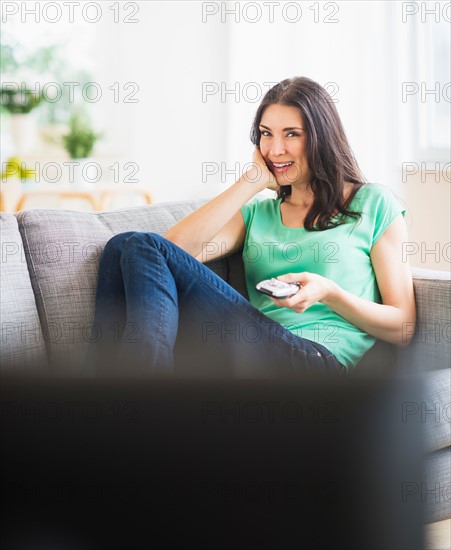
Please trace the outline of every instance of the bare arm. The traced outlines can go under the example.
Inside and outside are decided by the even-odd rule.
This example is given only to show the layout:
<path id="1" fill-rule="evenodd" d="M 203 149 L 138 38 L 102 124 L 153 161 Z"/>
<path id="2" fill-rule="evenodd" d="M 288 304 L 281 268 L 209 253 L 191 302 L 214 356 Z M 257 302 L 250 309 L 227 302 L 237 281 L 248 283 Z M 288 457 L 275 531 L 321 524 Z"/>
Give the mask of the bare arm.
<path id="1" fill-rule="evenodd" d="M 404 220 L 400 214 L 393 222 L 372 248 L 370 255 L 383 304 L 378 304 L 358 297 L 336 286 L 329 296 L 323 302 L 340 315 L 364 331 L 385 341 L 401 346 L 408 345 L 414 333 L 416 316 L 416 311 L 412 278 L 408 262 L 402 262 L 402 243 L 407 241 L 407 232 Z"/>
<path id="2" fill-rule="evenodd" d="M 399 346 L 405 346 L 409 344 L 415 330 L 416 312 L 412 277 L 408 263 L 403 261 L 402 244 L 408 240 L 405 222 L 400 214 L 393 222 L 371 249 L 370 256 L 383 304 L 381 304 L 361 298 L 342 288 L 332 280 L 313 273 L 291 273 L 277 278 L 287 282 L 299 281 L 303 286 L 293 297 L 283 300 L 271 299 L 280 307 L 289 307 L 300 313 L 316 302 L 322 302 L 363 331 L 380 339 Z"/>
<path id="3" fill-rule="evenodd" d="M 226 190 L 171 227 L 166 233 L 164 237 L 178 245 L 187 252 L 201 261 L 207 261 L 231 251 L 227 250 L 222 254 L 214 251 L 215 243 L 227 248 L 242 244 L 244 237 L 245 230 L 243 218 L 239 209 L 256 194 L 271 185 L 277 185 L 273 175 L 268 169 L 258 149 L 256 149 L 253 156 L 254 166 L 242 176 L 239 180 Z M 210 246 L 208 257 L 202 251 Z"/>
<path id="4" fill-rule="evenodd" d="M 219 232 L 215 237 L 209 241 L 202 243 L 202 250 L 195 258 L 202 263 L 208 262 L 239 250 L 243 246 L 246 233 L 246 228 L 241 211 L 238 211 L 224 227 Z"/>

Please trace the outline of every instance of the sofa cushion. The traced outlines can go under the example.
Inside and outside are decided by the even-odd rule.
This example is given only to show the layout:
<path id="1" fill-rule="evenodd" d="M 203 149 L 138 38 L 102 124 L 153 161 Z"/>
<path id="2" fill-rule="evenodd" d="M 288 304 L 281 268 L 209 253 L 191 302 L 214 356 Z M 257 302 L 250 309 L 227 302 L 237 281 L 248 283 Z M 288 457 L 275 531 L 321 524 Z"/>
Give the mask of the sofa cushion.
<path id="1" fill-rule="evenodd" d="M 16 219 L 12 214 L 0 213 L 0 240 L 1 288 L 0 313 L 2 334 L 1 349 L 1 369 L 43 367 L 47 366 L 45 344 L 29 274 L 21 237 Z"/>
<path id="2" fill-rule="evenodd" d="M 32 284 L 50 361 L 53 368 L 63 368 L 66 373 L 76 373 L 81 366 L 81 362 L 90 339 L 93 320 L 99 258 L 107 241 L 116 234 L 127 231 L 148 231 L 164 234 L 168 228 L 200 206 L 203 201 L 194 201 L 190 203 L 185 201 L 97 213 L 61 210 L 25 210 L 16 214 L 21 232 Z M 226 281 L 228 274 L 227 259 L 220 259 L 207 265 Z"/>

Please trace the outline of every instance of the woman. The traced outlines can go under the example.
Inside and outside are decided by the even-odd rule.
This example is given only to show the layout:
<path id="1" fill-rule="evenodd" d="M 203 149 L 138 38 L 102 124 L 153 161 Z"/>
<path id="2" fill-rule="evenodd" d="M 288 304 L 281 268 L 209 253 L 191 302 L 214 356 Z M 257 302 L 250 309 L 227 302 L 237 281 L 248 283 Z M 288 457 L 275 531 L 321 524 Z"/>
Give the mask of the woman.
<path id="1" fill-rule="evenodd" d="M 266 94 L 256 113 L 250 137 L 255 147 L 252 168 L 228 189 L 174 225 L 164 236 L 153 233 L 129 232 L 116 235 L 106 245 L 100 263 L 96 303 L 96 324 L 119 322 L 123 329 L 118 359 L 113 340 L 96 347 L 96 361 L 111 372 L 115 368 L 129 372 L 201 374 L 264 377 L 282 373 L 322 372 L 341 375 L 351 370 L 378 339 L 402 346 L 409 344 L 402 328 L 416 322 L 413 284 L 408 263 L 403 261 L 402 243 L 408 240 L 403 210 L 389 189 L 381 185 L 365 183 L 348 143 L 336 108 L 324 88 L 308 78 L 298 77 L 281 81 Z M 214 260 L 242 247 L 249 302 L 201 262 Z M 276 277 L 284 282 L 299 282 L 299 290 L 289 298 L 276 298 L 256 292 L 256 283 Z M 249 200 L 266 187 L 277 191 L 277 199 Z M 129 332 L 133 326 L 136 337 Z"/>

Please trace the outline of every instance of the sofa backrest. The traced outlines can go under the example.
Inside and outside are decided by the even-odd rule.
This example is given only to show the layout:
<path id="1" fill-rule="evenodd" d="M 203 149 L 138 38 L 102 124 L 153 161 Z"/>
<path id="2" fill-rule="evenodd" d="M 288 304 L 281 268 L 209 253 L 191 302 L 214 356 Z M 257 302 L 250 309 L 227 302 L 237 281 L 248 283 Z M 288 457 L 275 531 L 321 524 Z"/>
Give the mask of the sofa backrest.
<path id="1" fill-rule="evenodd" d="M 31 283 L 23 245 L 16 218 L 12 214 L 0 213 L 0 258 L 1 294 L 0 298 L 1 340 L 1 359 L 0 364 L 2 369 L 7 369 L 11 367 L 24 369 L 47 366 L 47 354 L 34 294 Z"/>

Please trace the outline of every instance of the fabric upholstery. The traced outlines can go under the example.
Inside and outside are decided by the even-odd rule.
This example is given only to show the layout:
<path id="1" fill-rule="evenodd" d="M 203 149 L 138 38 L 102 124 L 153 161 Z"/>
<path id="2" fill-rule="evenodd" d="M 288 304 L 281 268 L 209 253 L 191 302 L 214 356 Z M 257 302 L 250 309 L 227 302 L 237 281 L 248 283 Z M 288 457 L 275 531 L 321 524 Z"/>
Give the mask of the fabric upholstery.
<path id="1" fill-rule="evenodd" d="M 1 349 L 1 369 L 7 369 L 12 367 L 26 369 L 46 365 L 46 350 L 33 291 L 25 258 L 22 241 L 16 218 L 12 214 L 0 213 L 0 245 L 1 285 L 0 314 L 2 334 Z"/>
<path id="2" fill-rule="evenodd" d="M 416 304 L 417 308 L 417 325 L 415 335 L 410 345 L 400 353 L 400 361 L 406 370 L 415 370 L 420 372 L 439 369 L 451 368 L 451 272 L 412 268 Z M 405 326 L 406 332 L 410 331 L 411 327 Z"/>

